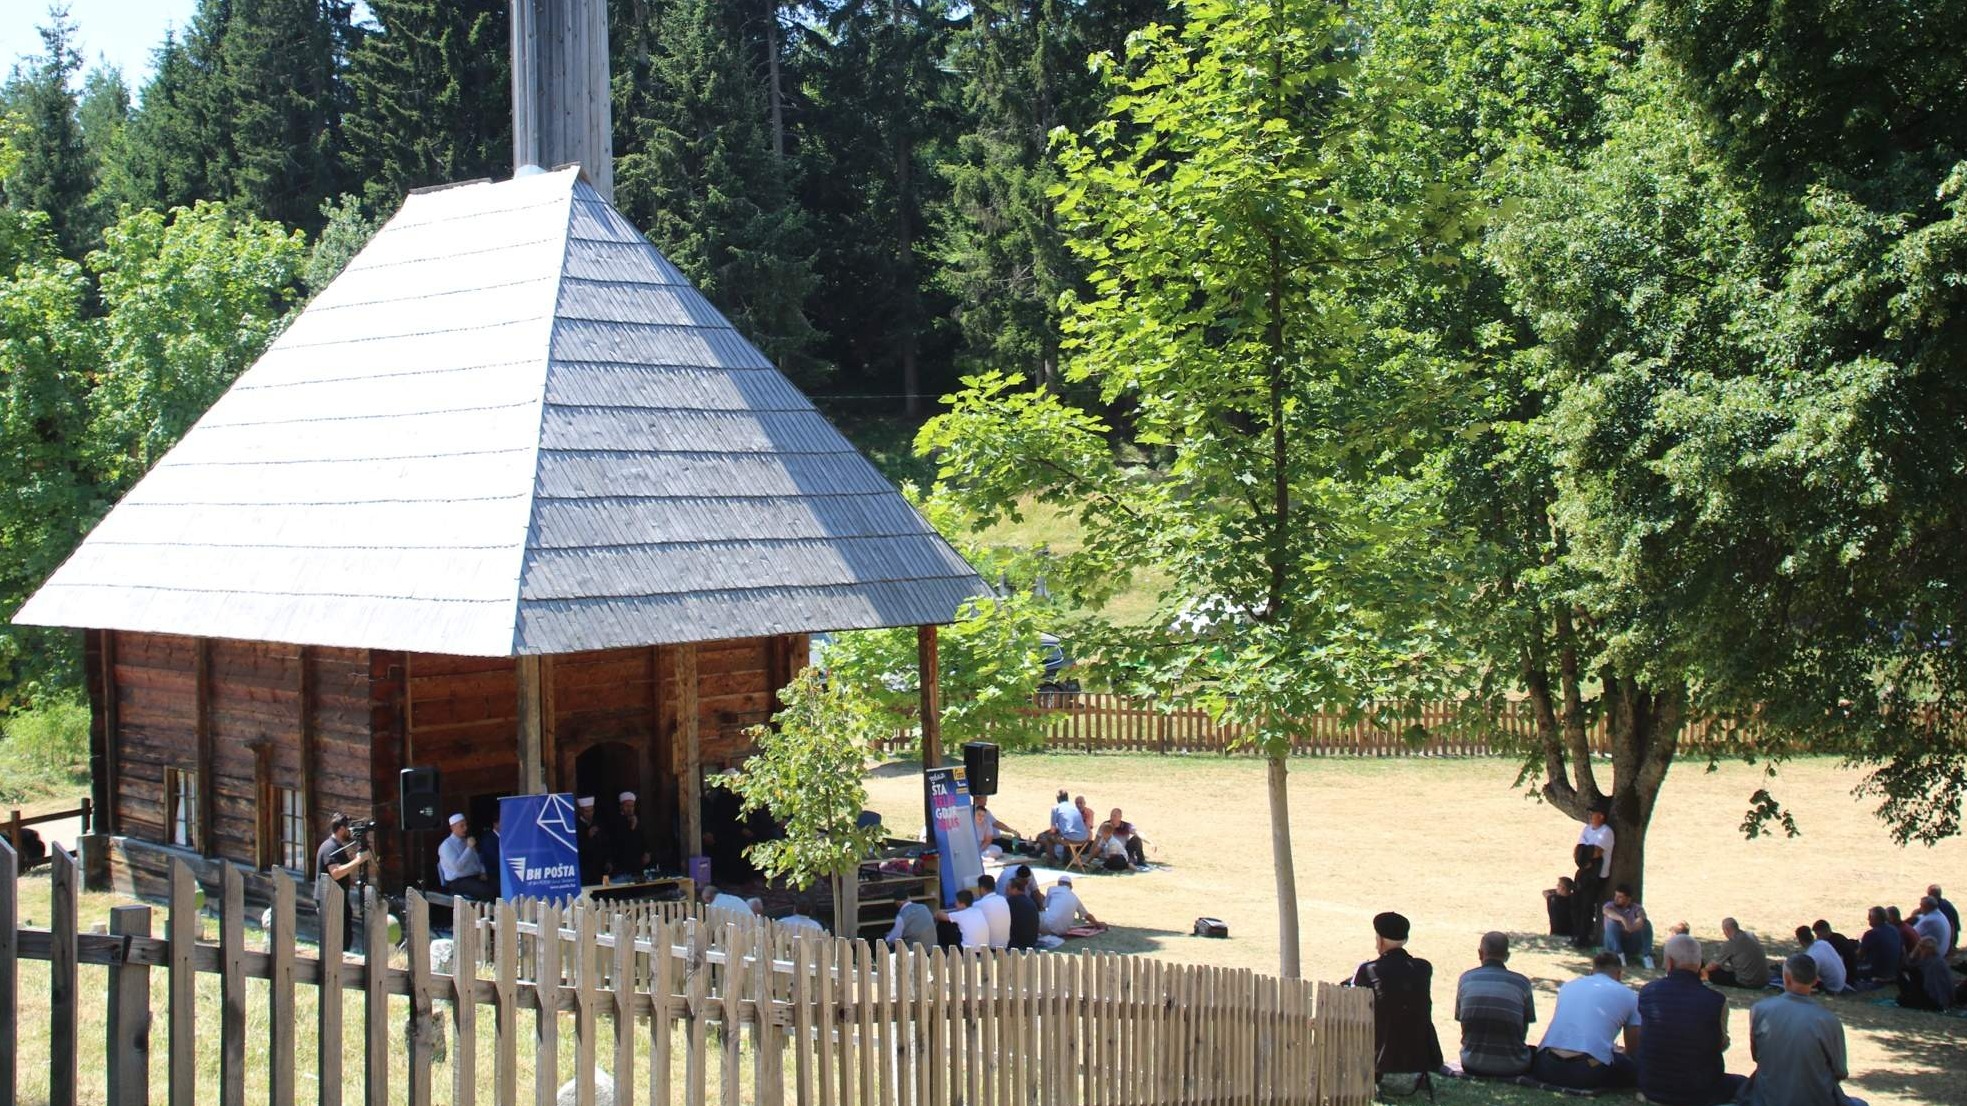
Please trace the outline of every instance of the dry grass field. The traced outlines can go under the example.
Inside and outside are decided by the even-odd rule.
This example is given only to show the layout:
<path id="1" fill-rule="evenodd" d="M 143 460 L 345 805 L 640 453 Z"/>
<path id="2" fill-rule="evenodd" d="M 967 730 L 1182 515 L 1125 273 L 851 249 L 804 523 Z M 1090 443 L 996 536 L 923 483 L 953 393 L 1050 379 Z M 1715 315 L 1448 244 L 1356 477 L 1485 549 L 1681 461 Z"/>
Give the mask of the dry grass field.
<path id="1" fill-rule="evenodd" d="M 1511 787 L 1516 767 L 1506 760 L 1325 760 L 1294 761 L 1290 787 L 1305 972 L 1337 980 L 1372 953 L 1371 916 L 1380 910 L 1397 909 L 1414 920 L 1410 949 L 1436 965 L 1435 1012 L 1445 1051 L 1453 1052 L 1460 1037 L 1452 1018 L 1453 979 L 1473 962 L 1480 932 L 1502 928 L 1521 942 L 1511 965 L 1537 981 L 1540 1014 L 1548 1018 L 1556 987 L 1585 969 L 1587 959 L 1546 939 L 1542 889 L 1566 871 L 1577 826 Z M 1146 836 L 1156 871 L 1081 877 L 1077 887 L 1090 910 L 1116 928 L 1086 944 L 1180 961 L 1277 970 L 1277 925 L 1262 764 L 1250 759 L 1065 754 L 1009 756 L 993 810 L 1026 834 L 1042 827 L 1057 787 L 1085 794 L 1099 812 L 1120 805 Z M 1810 760 L 1786 766 L 1771 786 L 1800 818 L 1802 837 L 1745 840 L 1737 828 L 1748 795 L 1764 783 L 1760 770 L 1736 764 L 1707 775 L 1699 765 L 1678 765 L 1663 790 L 1649 842 L 1646 905 L 1663 940 L 1667 925 L 1684 919 L 1703 940 L 1717 941 L 1719 918 L 1731 914 L 1763 939 L 1773 957 L 1790 953 L 1794 926 L 1824 917 L 1854 936 L 1872 903 L 1912 906 L 1928 882 L 1942 882 L 1956 901 L 1967 901 L 1967 840 L 1932 847 L 1897 847 L 1850 789 L 1855 777 L 1830 761 Z M 1831 1003 L 1847 1028 L 1853 1092 L 1876 1106 L 1967 1102 L 1967 1020 L 1873 1006 L 1860 997 Z M 871 801 L 894 825 L 920 824 L 921 790 L 915 764 L 879 767 L 869 782 Z M 1748 1073 L 1748 1008 L 1759 995 L 1732 992 L 1730 1070 Z M 1562 1101 L 1540 1093 L 1461 1085 L 1444 1089 L 1445 1103 Z M 1187 935 L 1198 915 L 1221 916 L 1231 927 L 1227 942 Z"/>

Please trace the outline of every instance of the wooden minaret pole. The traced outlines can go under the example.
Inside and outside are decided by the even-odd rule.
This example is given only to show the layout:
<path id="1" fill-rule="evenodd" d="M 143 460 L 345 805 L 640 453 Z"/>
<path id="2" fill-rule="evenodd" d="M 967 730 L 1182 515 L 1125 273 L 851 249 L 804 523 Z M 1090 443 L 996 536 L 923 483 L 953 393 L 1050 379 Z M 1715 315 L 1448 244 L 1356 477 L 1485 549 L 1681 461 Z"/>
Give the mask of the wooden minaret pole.
<path id="1" fill-rule="evenodd" d="M 515 171 L 526 164 L 547 168 L 576 162 L 602 197 L 612 202 L 612 133 L 606 0 L 511 0 L 511 35 Z"/>

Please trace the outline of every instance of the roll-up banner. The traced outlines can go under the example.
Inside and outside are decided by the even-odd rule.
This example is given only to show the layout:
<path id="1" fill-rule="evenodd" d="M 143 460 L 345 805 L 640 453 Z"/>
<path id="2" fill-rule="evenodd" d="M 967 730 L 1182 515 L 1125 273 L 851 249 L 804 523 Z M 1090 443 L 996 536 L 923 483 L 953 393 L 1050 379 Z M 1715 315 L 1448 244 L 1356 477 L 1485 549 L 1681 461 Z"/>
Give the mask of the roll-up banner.
<path id="1" fill-rule="evenodd" d="M 575 807 L 571 793 L 504 797 L 500 799 L 501 891 L 502 898 L 532 897 L 555 900 L 573 899 L 581 893 Z"/>

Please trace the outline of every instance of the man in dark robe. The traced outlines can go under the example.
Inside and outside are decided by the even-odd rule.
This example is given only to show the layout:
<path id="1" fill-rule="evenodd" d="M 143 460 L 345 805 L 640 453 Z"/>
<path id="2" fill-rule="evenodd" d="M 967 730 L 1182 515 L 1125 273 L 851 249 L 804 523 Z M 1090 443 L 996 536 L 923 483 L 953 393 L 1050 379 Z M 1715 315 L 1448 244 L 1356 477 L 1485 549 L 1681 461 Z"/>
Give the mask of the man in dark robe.
<path id="1" fill-rule="evenodd" d="M 1431 1005 L 1432 964 L 1409 954 L 1404 947 L 1410 931 L 1410 921 L 1398 913 L 1384 912 L 1373 918 L 1377 957 L 1360 965 L 1348 985 L 1371 988 L 1374 993 L 1375 1074 L 1385 1092 L 1387 1077 L 1412 1076 L 1413 1090 L 1430 1083 L 1429 1077 L 1442 1067 L 1443 1055 L 1432 1020 Z"/>

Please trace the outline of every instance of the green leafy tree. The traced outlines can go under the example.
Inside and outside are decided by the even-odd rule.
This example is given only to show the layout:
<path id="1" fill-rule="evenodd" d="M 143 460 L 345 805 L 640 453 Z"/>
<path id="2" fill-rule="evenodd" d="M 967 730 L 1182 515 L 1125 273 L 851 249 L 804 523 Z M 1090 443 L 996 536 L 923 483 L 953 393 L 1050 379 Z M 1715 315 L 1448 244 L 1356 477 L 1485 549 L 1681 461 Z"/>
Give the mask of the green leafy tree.
<path id="1" fill-rule="evenodd" d="M 145 210 L 131 211 L 107 231 L 105 248 L 90 256 L 104 309 L 101 345 L 103 362 L 89 400 L 93 415 L 87 434 L 104 492 L 118 496 L 160 458 L 253 361 L 275 335 L 298 291 L 298 276 L 306 257 L 305 236 L 216 203 L 201 203 L 166 214 Z"/>
<path id="2" fill-rule="evenodd" d="M 868 801 L 863 778 L 875 739 L 882 736 L 881 723 L 868 700 L 831 685 L 809 667 L 778 693 L 783 705 L 770 724 L 747 731 L 758 751 L 746 759 L 736 775 L 713 777 L 713 782 L 736 793 L 745 812 L 764 810 L 785 829 L 784 836 L 747 847 L 746 856 L 765 875 L 804 889 L 823 879 L 840 877 L 851 887 L 860 862 L 883 837 L 880 826 L 861 828 L 857 822 Z M 851 895 L 835 897 L 835 933 L 853 932 Z"/>
<path id="3" fill-rule="evenodd" d="M 383 217 L 366 215 L 360 200 L 352 194 L 344 195 L 323 205 L 324 227 L 309 251 L 306 263 L 300 274 L 302 284 L 309 299 L 318 294 L 339 275 L 356 254 L 365 246 L 385 221 Z"/>
<path id="4" fill-rule="evenodd" d="M 80 265 L 62 257 L 46 213 L 0 209 L 0 550 L 0 612 L 10 617 L 45 578 L 70 554 L 94 513 L 96 499 L 83 463 L 82 449 L 88 417 L 85 391 L 98 355 L 96 334 L 85 318 L 91 289 Z M 75 685 L 76 642 L 70 634 L 8 624 L 0 627 L 0 708 L 10 709 L 50 689 Z"/>
<path id="5" fill-rule="evenodd" d="M 1077 513 L 1087 535 L 1083 552 L 1110 574 L 1152 566 L 1170 580 L 1153 625 L 1113 631 L 1100 648 L 1129 682 L 1197 698 L 1241 730 L 1267 761 L 1283 975 L 1298 975 L 1297 895 L 1289 835 L 1288 754 L 1300 720 L 1323 708 L 1359 709 L 1428 677 L 1439 645 L 1412 597 L 1430 594 L 1418 576 L 1427 519 L 1382 450 L 1355 447 L 1365 431 L 1401 414 L 1392 401 L 1419 385 L 1394 375 L 1404 364 L 1371 358 L 1359 308 L 1390 265 L 1414 262 L 1455 225 L 1435 222 L 1442 199 L 1425 184 L 1387 171 L 1412 125 L 1402 106 L 1410 86 L 1385 76 L 1372 84 L 1358 64 L 1361 30 L 1338 8 L 1296 0 L 1249 4 L 1194 0 L 1180 30 L 1153 26 L 1132 37 L 1125 65 L 1111 64 L 1108 118 L 1063 142 L 1059 209 L 1074 249 L 1091 267 L 1091 292 L 1066 318 L 1066 379 L 1127 410 L 1131 442 L 1160 462 L 1153 473 L 1126 464 L 1103 417 L 1051 393 L 1021 393 L 1017 377 L 977 376 L 918 440 L 939 453 L 939 476 L 987 523 L 1031 496 Z"/>
<path id="6" fill-rule="evenodd" d="M 367 5 L 379 30 L 364 37 L 349 59 L 348 82 L 353 103 L 345 123 L 352 167 L 359 170 L 371 203 L 378 208 L 394 206 L 412 188 L 484 177 L 505 177 L 511 169 L 509 5 L 502 0 L 373 0 Z"/>

